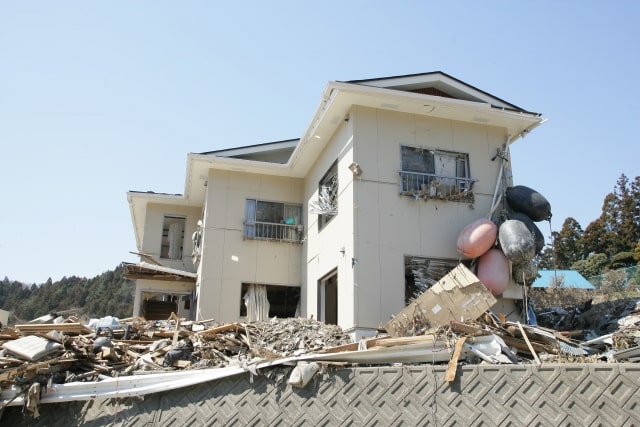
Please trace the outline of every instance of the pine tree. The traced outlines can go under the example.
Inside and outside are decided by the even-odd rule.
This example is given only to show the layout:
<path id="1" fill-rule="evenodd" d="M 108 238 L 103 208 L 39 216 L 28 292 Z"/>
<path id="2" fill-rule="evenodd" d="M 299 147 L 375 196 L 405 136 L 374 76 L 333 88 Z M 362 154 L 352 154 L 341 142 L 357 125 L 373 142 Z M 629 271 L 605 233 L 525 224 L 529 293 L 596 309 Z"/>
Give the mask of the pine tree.
<path id="1" fill-rule="evenodd" d="M 566 218 L 561 229 L 554 237 L 553 245 L 555 250 L 556 264 L 558 269 L 569 269 L 573 263 L 581 259 L 581 242 L 583 231 L 578 221 L 571 217 Z"/>
<path id="2" fill-rule="evenodd" d="M 607 252 L 607 249 L 605 235 L 605 227 L 603 218 L 601 217 L 592 222 L 587 226 L 582 235 L 582 241 L 580 247 L 581 251 L 580 258 L 585 259 L 591 254 L 603 254 Z"/>
<path id="3" fill-rule="evenodd" d="M 634 196 L 634 189 L 626 176 L 623 173 L 618 180 L 615 192 L 617 199 L 617 207 L 619 213 L 615 231 L 617 236 L 615 240 L 615 253 L 632 251 L 640 237 L 640 223 L 638 220 L 638 201 Z M 637 184 L 638 177 L 635 179 Z"/>

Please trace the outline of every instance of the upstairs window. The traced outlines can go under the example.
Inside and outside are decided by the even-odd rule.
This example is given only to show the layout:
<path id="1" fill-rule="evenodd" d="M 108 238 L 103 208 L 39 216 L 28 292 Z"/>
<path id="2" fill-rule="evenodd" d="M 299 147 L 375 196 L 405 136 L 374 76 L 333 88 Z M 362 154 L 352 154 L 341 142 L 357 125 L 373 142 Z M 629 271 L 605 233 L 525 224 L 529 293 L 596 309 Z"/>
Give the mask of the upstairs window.
<path id="1" fill-rule="evenodd" d="M 298 242 L 301 240 L 302 228 L 301 220 L 302 216 L 302 206 L 278 202 L 274 202 L 251 199 L 247 199 L 244 225 L 244 237 L 248 239 L 257 239 L 276 240 Z"/>
<path id="2" fill-rule="evenodd" d="M 168 216 L 164 216 L 160 257 L 164 259 L 181 260 L 183 255 L 183 249 L 185 226 L 186 220 L 184 217 Z"/>
<path id="3" fill-rule="evenodd" d="M 314 201 L 310 202 L 311 213 L 319 215 L 318 220 L 318 229 L 320 230 L 332 219 L 338 214 L 338 184 L 337 161 L 335 161 L 319 182 L 318 199 Z"/>
<path id="4" fill-rule="evenodd" d="M 411 196 L 415 198 L 437 198 L 455 201 L 473 201 L 472 187 L 475 180 L 469 176 L 469 161 L 468 154 L 421 147 L 401 146 L 401 194 Z"/>

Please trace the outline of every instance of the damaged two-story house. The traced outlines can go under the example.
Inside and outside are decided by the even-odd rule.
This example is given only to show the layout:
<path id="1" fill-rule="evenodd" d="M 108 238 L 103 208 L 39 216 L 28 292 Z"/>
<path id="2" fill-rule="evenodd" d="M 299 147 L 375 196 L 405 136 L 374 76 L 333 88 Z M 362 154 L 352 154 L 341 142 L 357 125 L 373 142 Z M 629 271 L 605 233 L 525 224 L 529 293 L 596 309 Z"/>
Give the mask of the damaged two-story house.
<path id="1" fill-rule="evenodd" d="M 305 133 L 297 139 L 188 155 L 184 195 L 131 191 L 128 195 L 140 263 L 127 265 L 127 277 L 136 280 L 134 315 L 163 319 L 172 312 L 189 319 L 229 322 L 277 317 L 304 316 L 339 325 L 356 338 L 371 334 L 404 306 L 411 297 L 436 281 L 462 260 L 455 246 L 460 230 L 476 219 L 490 217 L 502 192 L 512 184 L 508 146 L 542 123 L 545 119 L 441 72 L 342 82 L 329 82 Z M 516 313 L 515 301 L 523 298 L 523 287 L 513 283 L 500 297 L 501 313 Z"/>

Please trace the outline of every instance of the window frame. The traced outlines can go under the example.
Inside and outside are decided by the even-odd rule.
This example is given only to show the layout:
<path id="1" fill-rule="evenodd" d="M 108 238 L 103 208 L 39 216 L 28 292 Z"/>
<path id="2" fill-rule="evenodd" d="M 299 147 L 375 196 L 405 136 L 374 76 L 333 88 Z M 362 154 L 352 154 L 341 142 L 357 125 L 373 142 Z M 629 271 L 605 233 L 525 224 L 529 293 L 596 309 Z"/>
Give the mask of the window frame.
<path id="1" fill-rule="evenodd" d="M 419 198 L 436 198 L 454 201 L 464 201 L 473 202 L 472 187 L 476 179 L 471 178 L 469 153 L 426 147 L 400 144 L 400 194 Z M 423 158 L 416 157 L 416 153 Z"/>
<path id="2" fill-rule="evenodd" d="M 302 204 L 274 201 L 252 198 L 247 198 L 245 201 L 245 213 L 243 237 L 246 239 L 259 240 L 270 240 L 294 242 L 300 242 L 303 227 L 302 218 L 303 208 Z M 280 219 L 268 218 L 260 217 L 260 213 L 259 204 L 281 205 L 281 212 Z M 287 211 L 294 209 L 295 212 Z"/>
<path id="3" fill-rule="evenodd" d="M 319 196 L 325 191 L 326 191 L 329 198 L 329 202 L 336 213 L 328 213 L 326 214 L 318 213 L 318 231 L 322 230 L 331 220 L 337 216 L 338 212 L 339 179 L 338 176 L 338 160 L 335 160 L 325 173 L 319 182 L 318 189 Z"/>
<path id="4" fill-rule="evenodd" d="M 265 286 L 269 305 L 269 317 L 290 318 L 296 317 L 301 304 L 302 292 L 301 286 L 275 285 L 247 282 L 241 282 L 240 307 L 239 315 L 242 319 L 247 317 L 247 308 L 244 301 L 245 295 L 251 285 Z M 295 304 L 293 300 L 295 298 Z M 289 316 L 286 314 L 292 314 Z"/>
<path id="5" fill-rule="evenodd" d="M 166 214 L 163 217 L 162 229 L 159 255 L 160 259 L 178 261 L 183 259 L 184 255 L 184 245 L 186 229 L 186 216 Z M 179 238 L 180 244 L 179 249 L 179 255 L 175 257 L 171 257 L 172 249 L 170 237 L 170 231 L 171 225 L 177 223 L 181 224 L 181 235 Z"/>

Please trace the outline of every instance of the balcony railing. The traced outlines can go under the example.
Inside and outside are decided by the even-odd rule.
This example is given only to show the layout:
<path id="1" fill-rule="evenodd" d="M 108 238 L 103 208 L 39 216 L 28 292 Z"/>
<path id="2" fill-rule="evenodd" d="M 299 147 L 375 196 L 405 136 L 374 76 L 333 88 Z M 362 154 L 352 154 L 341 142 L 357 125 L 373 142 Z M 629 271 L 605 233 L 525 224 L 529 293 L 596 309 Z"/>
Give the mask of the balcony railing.
<path id="1" fill-rule="evenodd" d="M 399 171 L 401 188 L 400 191 L 401 195 L 411 196 L 416 199 L 420 198 L 427 199 L 441 199 L 455 201 L 473 202 L 473 194 L 472 190 L 474 183 L 478 180 L 471 178 L 455 177 L 424 173 Z"/>
<path id="2" fill-rule="evenodd" d="M 298 243 L 302 242 L 303 226 L 300 224 L 295 225 L 261 222 L 245 222 L 244 227 L 244 238 L 254 240 L 267 240 L 287 242 Z"/>

